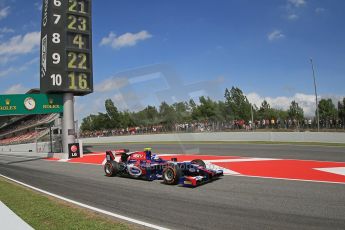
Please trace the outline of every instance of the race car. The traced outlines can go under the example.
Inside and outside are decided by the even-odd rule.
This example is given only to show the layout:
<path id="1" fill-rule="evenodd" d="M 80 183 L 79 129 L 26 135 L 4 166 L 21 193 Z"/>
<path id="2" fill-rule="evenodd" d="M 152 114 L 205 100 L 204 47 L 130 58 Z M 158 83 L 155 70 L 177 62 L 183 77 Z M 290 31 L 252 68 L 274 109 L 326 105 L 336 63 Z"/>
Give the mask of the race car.
<path id="1" fill-rule="evenodd" d="M 105 175 L 109 177 L 116 176 L 145 179 L 150 181 L 155 180 L 163 180 L 165 184 L 172 185 L 179 184 L 188 187 L 195 187 L 199 185 L 213 180 L 223 175 L 223 171 L 218 169 L 216 170 L 206 168 L 206 164 L 200 159 L 196 159 L 189 162 L 178 162 L 177 158 L 173 158 L 169 161 L 163 160 L 157 155 L 152 153 L 151 148 L 145 148 L 144 151 L 131 152 L 127 149 L 123 149 L 112 151 L 106 151 L 106 162 L 104 166 Z"/>

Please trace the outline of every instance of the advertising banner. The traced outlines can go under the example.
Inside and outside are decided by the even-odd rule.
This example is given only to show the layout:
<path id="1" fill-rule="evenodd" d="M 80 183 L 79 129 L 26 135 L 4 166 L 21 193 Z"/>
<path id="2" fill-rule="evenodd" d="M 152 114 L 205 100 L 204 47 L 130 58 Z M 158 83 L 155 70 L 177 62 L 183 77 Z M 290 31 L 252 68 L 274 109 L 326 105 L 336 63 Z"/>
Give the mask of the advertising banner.
<path id="1" fill-rule="evenodd" d="M 79 143 L 70 143 L 72 144 L 68 144 L 68 150 L 69 158 L 79 158 L 80 156 L 80 148 Z"/>
<path id="2" fill-rule="evenodd" d="M 17 94 L 15 95 L 0 95 L 0 116 L 17 115 L 43 114 L 58 113 L 63 113 L 63 99 L 62 95 L 58 94 Z"/>

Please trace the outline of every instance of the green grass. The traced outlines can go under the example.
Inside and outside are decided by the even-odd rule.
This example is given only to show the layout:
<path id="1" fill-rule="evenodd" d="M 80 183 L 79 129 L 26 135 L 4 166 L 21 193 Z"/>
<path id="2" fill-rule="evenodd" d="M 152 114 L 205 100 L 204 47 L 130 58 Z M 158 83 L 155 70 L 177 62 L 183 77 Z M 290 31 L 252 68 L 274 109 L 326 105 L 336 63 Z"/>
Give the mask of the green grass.
<path id="1" fill-rule="evenodd" d="M 59 200 L 41 194 L 8 181 L 4 179 L 0 178 L 0 200 L 26 222 L 35 229 L 39 230 L 44 229 L 50 230 L 59 229 L 90 229 L 94 230 L 109 229 L 131 229 L 127 225 L 117 222 L 109 217 L 109 218 L 97 213 L 80 208 Z"/>
<path id="2" fill-rule="evenodd" d="M 296 145 L 313 146 L 317 146 L 338 147 L 345 147 L 345 144 L 341 143 L 334 143 L 312 142 L 287 142 L 265 141 L 160 141 L 157 141 L 153 142 L 120 142 L 98 143 L 84 143 L 84 147 L 89 146 L 96 146 L 101 145 L 101 146 L 109 144 L 125 145 L 136 144 L 145 144 L 148 146 L 152 146 L 156 144 L 252 144 L 273 145 Z"/>

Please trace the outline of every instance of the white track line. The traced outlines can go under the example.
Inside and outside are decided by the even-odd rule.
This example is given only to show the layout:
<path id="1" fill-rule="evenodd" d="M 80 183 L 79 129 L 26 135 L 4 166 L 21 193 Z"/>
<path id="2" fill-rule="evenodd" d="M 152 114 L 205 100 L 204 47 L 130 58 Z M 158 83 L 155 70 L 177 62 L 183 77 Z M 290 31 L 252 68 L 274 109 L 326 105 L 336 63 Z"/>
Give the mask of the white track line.
<path id="1" fill-rule="evenodd" d="M 344 176 L 345 176 L 345 167 L 326 167 L 328 168 L 324 167 L 326 168 L 314 168 L 314 170 L 317 170 L 330 173 L 339 175 Z"/>
<path id="2" fill-rule="evenodd" d="M 45 194 L 65 201 L 85 208 L 101 213 L 107 215 L 120 219 L 127 221 L 144 226 L 155 229 L 160 230 L 170 230 L 167 228 L 163 227 L 145 222 L 121 215 L 117 214 L 104 210 L 78 202 L 55 194 L 38 188 L 24 183 L 0 174 L 0 176 L 6 179 L 14 182 L 34 190 Z"/>
<path id="3" fill-rule="evenodd" d="M 207 170 L 208 169 L 219 170 L 223 170 L 223 174 L 226 175 L 237 175 L 241 174 L 237 172 L 230 169 L 226 168 L 213 164 L 208 161 L 204 161 L 206 165 Z"/>
<path id="4" fill-rule="evenodd" d="M 68 159 L 62 159 L 58 160 L 58 162 L 68 162 L 70 160 Z"/>

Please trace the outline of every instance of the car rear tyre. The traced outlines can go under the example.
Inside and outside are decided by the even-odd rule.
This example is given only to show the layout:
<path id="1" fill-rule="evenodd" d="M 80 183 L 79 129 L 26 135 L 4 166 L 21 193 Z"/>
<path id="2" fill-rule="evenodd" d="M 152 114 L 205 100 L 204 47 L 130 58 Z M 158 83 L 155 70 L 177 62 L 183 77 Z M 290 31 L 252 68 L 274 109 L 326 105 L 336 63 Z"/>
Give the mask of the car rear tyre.
<path id="1" fill-rule="evenodd" d="M 191 161 L 192 164 L 196 164 L 204 168 L 206 168 L 206 165 L 204 161 L 200 159 L 195 159 Z"/>
<path id="2" fill-rule="evenodd" d="M 104 170 L 107 177 L 111 177 L 116 175 L 118 170 L 118 163 L 113 161 L 114 162 L 107 162 L 104 166 Z"/>

